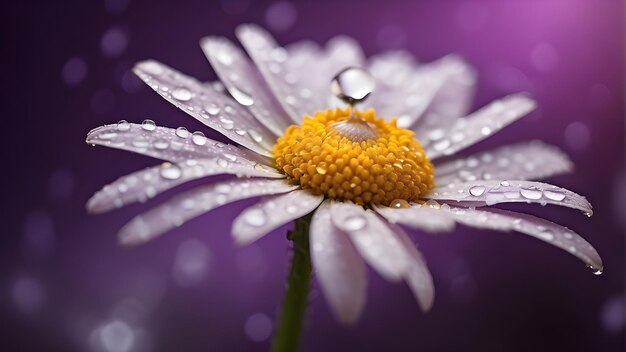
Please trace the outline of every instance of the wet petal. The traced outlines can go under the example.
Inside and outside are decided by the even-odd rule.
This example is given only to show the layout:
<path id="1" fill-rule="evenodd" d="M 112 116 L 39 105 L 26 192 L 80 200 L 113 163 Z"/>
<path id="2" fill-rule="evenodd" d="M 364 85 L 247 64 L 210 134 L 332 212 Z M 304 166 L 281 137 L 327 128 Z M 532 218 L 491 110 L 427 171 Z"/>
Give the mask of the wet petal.
<path id="1" fill-rule="evenodd" d="M 202 123 L 227 137 L 233 141 L 262 155 L 272 157 L 271 148 L 274 142 L 275 136 L 256 120 L 246 108 L 230 98 L 199 82 L 195 79 L 185 75 L 165 65 L 155 61 L 150 60 L 136 64 L 134 68 L 135 73 L 161 96 Z"/>
<path id="2" fill-rule="evenodd" d="M 321 104 L 319 97 L 315 97 L 311 95 L 310 99 L 304 100 L 296 94 L 293 86 L 288 83 L 290 81 L 295 83 L 287 71 L 285 62 L 288 58 L 287 52 L 281 47 L 276 42 L 269 33 L 255 25 L 242 25 L 236 29 L 237 36 L 263 76 L 271 90 L 283 107 L 291 117 L 294 122 L 299 122 L 304 115 L 313 113 L 318 110 L 315 108 Z M 315 99 L 318 100 L 316 104 Z"/>
<path id="3" fill-rule="evenodd" d="M 515 231 L 529 235 L 551 244 L 568 252 L 577 257 L 581 260 L 597 274 L 602 273 L 603 265 L 600 257 L 594 248 L 583 238 L 568 228 L 534 216 L 500 209 L 474 209 L 455 207 L 448 207 L 442 206 L 442 210 L 446 211 L 453 215 L 458 222 L 468 226 L 501 231 Z"/>
<path id="4" fill-rule="evenodd" d="M 234 220 L 232 234 L 236 242 L 240 245 L 246 245 L 255 241 L 280 226 L 308 214 L 316 208 L 323 200 L 323 196 L 314 195 L 307 191 L 301 190 L 294 190 L 296 191 L 281 195 L 269 197 L 246 209 Z"/>
<path id="5" fill-rule="evenodd" d="M 122 177 L 100 190 L 88 201 L 87 206 L 88 211 L 94 213 L 100 213 L 112 210 L 138 201 L 143 202 L 163 192 L 190 181 L 218 174 L 232 174 L 241 177 L 254 177 L 282 178 L 285 176 L 270 167 L 252 162 L 248 160 L 225 154 L 222 158 L 195 160 L 191 159 L 177 164 L 165 163 L 158 166 L 147 168 Z"/>
<path id="6" fill-rule="evenodd" d="M 407 271 L 409 267 L 411 259 L 404 246 L 388 227 L 383 220 L 370 210 L 366 210 L 352 203 L 345 202 L 341 203 L 332 201 L 331 206 L 332 219 L 335 226 L 349 235 L 356 247 L 367 263 L 375 269 L 381 276 L 390 281 L 399 281 Z"/>
<path id="7" fill-rule="evenodd" d="M 244 52 L 225 38 L 215 37 L 207 37 L 201 40 L 201 46 L 210 63 L 233 98 L 249 109 L 260 122 L 276 135 L 280 136 L 283 132 L 292 122 L 290 118 L 276 99 L 256 68 L 245 55 Z"/>
<path id="8" fill-rule="evenodd" d="M 183 162 L 189 159 L 213 158 L 227 154 L 250 160 L 266 160 L 259 158 L 259 155 L 237 147 L 212 140 L 199 133 L 193 134 L 184 128 L 174 129 L 156 126 L 151 130 L 143 129 L 141 124 L 137 124 L 121 121 L 120 123 L 107 125 L 96 128 L 89 132 L 86 139 L 87 144 L 104 146 L 133 152 L 159 159 L 172 162 Z"/>
<path id="9" fill-rule="evenodd" d="M 215 208 L 238 200 L 272 194 L 286 193 L 298 187 L 287 184 L 282 180 L 260 179 L 235 179 L 198 187 L 180 194 L 160 205 L 134 218 L 120 230 L 118 235 L 121 243 L 125 245 L 137 245 L 148 241 L 176 227 L 180 226 L 186 222 Z"/>
<path id="10" fill-rule="evenodd" d="M 431 309 L 434 301 L 435 291 L 432 276 L 426 264 L 426 262 L 423 256 L 409 237 L 400 227 L 389 224 L 396 235 L 405 246 L 406 250 L 410 253 L 412 261 L 409 269 L 405 275 L 405 279 L 411 290 L 416 298 L 421 309 L 426 312 Z"/>
<path id="11" fill-rule="evenodd" d="M 380 214 L 390 222 L 392 223 L 396 223 L 419 230 L 430 232 L 447 232 L 453 230 L 455 223 L 453 219 L 447 214 L 432 208 L 426 207 L 422 207 L 418 204 L 414 204 L 408 208 L 393 208 L 381 206 L 375 206 L 374 210 Z"/>
<path id="12" fill-rule="evenodd" d="M 358 251 L 345 233 L 339 230 L 332 224 L 330 210 L 330 201 L 326 200 L 316 211 L 313 216 L 310 229 L 311 258 L 320 287 L 334 314 L 341 323 L 351 324 L 357 321 L 365 305 L 367 280 L 365 264 Z"/>
<path id="13" fill-rule="evenodd" d="M 535 101 L 531 99 L 525 94 L 514 94 L 495 101 L 483 108 L 475 112 L 464 118 L 458 119 L 452 127 L 448 130 L 436 129 L 428 131 L 425 139 L 421 139 L 427 154 L 431 160 L 447 155 L 451 155 L 463 149 L 481 141 L 497 132 L 501 129 L 532 111 L 536 105 Z"/>
<path id="14" fill-rule="evenodd" d="M 507 179 L 526 180 L 537 180 L 569 172 L 573 169 L 573 165 L 567 155 L 557 148 L 537 140 L 500 147 L 495 149 L 474 154 L 468 157 L 455 159 L 435 165 L 437 184 L 442 185 L 479 180 L 488 180 L 492 179 L 503 180 Z"/>
<path id="15" fill-rule="evenodd" d="M 593 213 L 591 204 L 584 197 L 566 189 L 560 188 L 556 186 L 544 183 L 528 181 L 475 181 L 464 183 L 447 185 L 436 188 L 423 198 L 451 202 L 455 201 L 475 206 L 492 205 L 502 203 L 527 202 L 526 203 L 552 204 L 580 210 L 589 216 Z"/>

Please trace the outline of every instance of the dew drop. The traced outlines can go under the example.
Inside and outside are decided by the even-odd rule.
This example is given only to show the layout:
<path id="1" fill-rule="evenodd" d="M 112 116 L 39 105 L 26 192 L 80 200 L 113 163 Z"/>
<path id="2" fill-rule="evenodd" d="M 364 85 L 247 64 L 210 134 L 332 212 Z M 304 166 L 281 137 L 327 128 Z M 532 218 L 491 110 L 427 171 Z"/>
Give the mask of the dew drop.
<path id="1" fill-rule="evenodd" d="M 148 147 L 149 144 L 147 140 L 143 139 L 136 139 L 138 140 L 134 140 L 132 143 L 133 146 L 139 148 L 144 148 Z"/>
<path id="2" fill-rule="evenodd" d="M 595 275 L 601 275 L 603 273 L 603 269 L 592 265 L 588 265 L 588 267 L 592 272 Z"/>
<path id="3" fill-rule="evenodd" d="M 260 143 L 263 141 L 263 137 L 260 133 L 253 129 L 249 129 L 248 132 L 249 134 L 255 142 Z"/>
<path id="4" fill-rule="evenodd" d="M 206 144 L 207 140 L 207 139 L 203 133 L 199 131 L 197 131 L 192 134 L 192 142 L 197 145 L 202 146 Z"/>
<path id="5" fill-rule="evenodd" d="M 252 209 L 247 212 L 244 218 L 245 222 L 249 225 L 257 227 L 262 226 L 267 222 L 267 219 L 265 213 L 262 209 Z"/>
<path id="6" fill-rule="evenodd" d="M 342 225 L 342 228 L 347 231 L 356 231 L 360 230 L 364 228 L 366 224 L 366 221 L 363 216 L 359 215 L 350 215 L 344 219 L 344 221 Z"/>
<path id="7" fill-rule="evenodd" d="M 220 121 L 221 123 L 223 128 L 227 130 L 231 130 L 234 126 L 234 121 L 225 117 L 226 116 L 222 116 L 220 117 Z"/>
<path id="8" fill-rule="evenodd" d="M 192 98 L 192 94 L 190 90 L 184 87 L 177 87 L 173 89 L 171 93 L 173 98 L 179 101 L 188 101 Z"/>
<path id="9" fill-rule="evenodd" d="M 434 144 L 433 148 L 437 151 L 441 152 L 449 148 L 451 144 L 451 143 L 448 139 L 444 139 Z"/>
<path id="10" fill-rule="evenodd" d="M 178 127 L 175 132 L 176 135 L 181 138 L 188 138 L 190 134 L 188 130 L 184 127 Z"/>
<path id="11" fill-rule="evenodd" d="M 159 173 L 160 173 L 160 176 L 166 179 L 170 180 L 174 180 L 180 178 L 182 175 L 182 169 L 178 166 L 177 165 L 166 162 L 161 165 Z"/>
<path id="12" fill-rule="evenodd" d="M 229 164 L 227 160 L 223 159 L 218 159 L 217 162 L 218 166 L 222 167 L 223 168 L 229 167 L 228 166 Z"/>
<path id="13" fill-rule="evenodd" d="M 544 194 L 546 198 L 556 201 L 561 201 L 565 199 L 565 194 L 561 193 L 561 192 L 545 190 L 543 194 Z"/>
<path id="14" fill-rule="evenodd" d="M 146 130 L 147 131 L 153 131 L 156 129 L 156 125 L 154 121 L 149 119 L 145 119 L 142 123 L 141 125 L 142 129 Z"/>
<path id="15" fill-rule="evenodd" d="M 124 132 L 130 130 L 131 126 L 131 124 L 125 120 L 120 120 L 117 125 L 117 130 L 120 131 Z"/>
<path id="16" fill-rule="evenodd" d="M 220 106 L 218 104 L 214 103 L 210 103 L 206 105 L 204 107 L 207 113 L 211 115 L 215 115 L 219 113 L 221 110 Z"/>
<path id="17" fill-rule="evenodd" d="M 546 241 L 550 241 L 554 239 L 554 235 L 552 231 L 548 230 L 543 230 L 545 231 L 541 231 L 538 235 L 540 238 L 546 240 Z"/>
<path id="18" fill-rule="evenodd" d="M 542 191 L 535 189 L 521 189 L 520 192 L 523 197 L 527 199 L 533 200 L 537 200 L 541 198 L 543 193 L 542 192 Z"/>
<path id="19" fill-rule="evenodd" d="M 317 165 L 316 170 L 319 174 L 324 175 L 328 172 L 327 171 L 324 167 L 320 166 L 318 166 Z"/>
<path id="20" fill-rule="evenodd" d="M 254 104 L 254 100 L 250 95 L 235 87 L 230 87 L 229 92 L 234 99 L 239 103 L 244 106 L 250 106 Z"/>
<path id="21" fill-rule="evenodd" d="M 364 100 L 374 91 L 376 84 L 372 75 L 366 70 L 356 67 L 348 67 L 337 74 L 331 81 L 331 88 L 333 93 L 341 100 L 348 104 L 353 105 Z"/>
<path id="22" fill-rule="evenodd" d="M 436 209 L 440 209 L 441 207 L 441 206 L 437 201 L 430 199 L 420 206 L 423 207 Z"/>
<path id="23" fill-rule="evenodd" d="M 141 64 L 141 68 L 146 72 L 152 75 L 159 75 L 163 73 L 163 68 L 157 63 L 152 61 L 148 61 Z"/>
<path id="24" fill-rule="evenodd" d="M 290 214 L 294 214 L 296 213 L 298 209 L 297 206 L 293 205 L 290 205 L 286 207 L 286 212 Z"/>
<path id="25" fill-rule="evenodd" d="M 169 144 L 167 140 L 163 139 L 157 139 L 152 144 L 155 149 L 163 150 L 168 148 Z"/>
<path id="26" fill-rule="evenodd" d="M 485 191 L 485 187 L 481 185 L 476 185 L 478 186 L 473 186 L 469 189 L 469 193 L 473 196 L 475 196 L 477 197 L 482 195 Z"/>
<path id="27" fill-rule="evenodd" d="M 406 200 L 402 199 L 393 199 L 389 205 L 390 208 L 394 208 L 398 209 L 403 208 L 409 208 L 410 206 L 410 205 Z"/>

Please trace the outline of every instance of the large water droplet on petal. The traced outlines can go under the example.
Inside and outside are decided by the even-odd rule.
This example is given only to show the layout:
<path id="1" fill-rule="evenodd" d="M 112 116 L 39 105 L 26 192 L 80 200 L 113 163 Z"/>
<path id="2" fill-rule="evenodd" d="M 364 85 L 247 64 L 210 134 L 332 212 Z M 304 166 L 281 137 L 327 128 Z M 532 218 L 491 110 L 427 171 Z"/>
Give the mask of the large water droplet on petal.
<path id="1" fill-rule="evenodd" d="M 541 198 L 543 193 L 539 190 L 535 189 L 528 188 L 530 189 L 521 189 L 520 192 L 523 197 L 527 199 L 533 200 L 537 200 Z"/>
<path id="2" fill-rule="evenodd" d="M 129 130 L 131 127 L 130 123 L 129 123 L 125 120 L 120 120 L 117 125 L 117 130 L 120 131 L 124 132 Z"/>
<path id="3" fill-rule="evenodd" d="M 182 101 L 188 101 L 192 98 L 192 94 L 190 90 L 184 87 L 177 87 L 172 90 L 172 97 L 177 100 Z"/>
<path id="4" fill-rule="evenodd" d="M 469 193 L 473 196 L 481 196 L 485 191 L 485 187 L 481 185 L 475 185 L 477 186 L 473 186 L 469 189 Z"/>
<path id="5" fill-rule="evenodd" d="M 203 133 L 199 131 L 197 131 L 192 134 L 192 142 L 197 145 L 202 146 L 206 144 L 207 140 L 207 139 Z"/>
<path id="6" fill-rule="evenodd" d="M 177 165 L 166 162 L 161 165 L 159 172 L 161 176 L 162 177 L 169 180 L 174 180 L 179 178 L 182 176 L 182 172 L 181 168 Z"/>
<path id="7" fill-rule="evenodd" d="M 361 68 L 353 67 L 348 67 L 337 74 L 331 81 L 331 88 L 333 93 L 339 98 L 348 104 L 353 105 L 366 99 L 374 90 L 376 85 L 373 76 L 367 71 Z"/>
<path id="8" fill-rule="evenodd" d="M 406 200 L 402 199 L 394 199 L 396 200 L 392 200 L 392 201 L 389 205 L 390 208 L 394 208 L 398 209 L 403 208 L 409 208 L 410 206 L 410 205 Z"/>
<path id="9" fill-rule="evenodd" d="M 267 219 L 265 213 L 262 209 L 252 209 L 245 213 L 244 219 L 246 223 L 252 226 L 262 226 L 266 223 Z"/>
<path id="10" fill-rule="evenodd" d="M 147 131 L 153 131 L 156 129 L 156 125 L 154 121 L 149 119 L 145 119 L 142 123 L 141 125 L 142 129 L 146 130 Z"/>
<path id="11" fill-rule="evenodd" d="M 565 199 L 565 194 L 561 192 L 553 191 L 546 190 L 545 192 L 544 190 L 544 194 L 546 198 L 556 201 L 561 201 Z"/>
<path id="12" fill-rule="evenodd" d="M 190 134 L 190 132 L 184 127 L 178 127 L 176 130 L 175 134 L 179 137 L 182 138 L 188 138 Z"/>
<path id="13" fill-rule="evenodd" d="M 245 106 L 250 106 L 254 104 L 254 100 L 250 95 L 235 87 L 230 87 L 229 92 L 234 99 L 242 105 Z"/>
<path id="14" fill-rule="evenodd" d="M 347 217 L 346 217 L 341 227 L 345 230 L 348 231 L 356 231 L 360 230 L 364 228 L 366 224 L 366 222 L 365 218 L 361 215 L 351 215 Z"/>

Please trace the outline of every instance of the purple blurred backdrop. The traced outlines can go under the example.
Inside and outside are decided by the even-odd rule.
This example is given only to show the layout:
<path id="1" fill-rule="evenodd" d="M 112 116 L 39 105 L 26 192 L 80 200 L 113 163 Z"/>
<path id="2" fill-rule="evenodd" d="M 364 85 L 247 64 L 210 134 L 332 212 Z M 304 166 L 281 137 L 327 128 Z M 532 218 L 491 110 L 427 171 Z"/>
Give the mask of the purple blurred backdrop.
<path id="1" fill-rule="evenodd" d="M 281 44 L 308 38 L 321 43 L 340 33 L 358 38 L 368 56 L 386 49 L 405 48 L 426 62 L 451 52 L 458 52 L 480 71 L 476 108 L 510 92 L 529 90 L 539 101 L 540 109 L 472 150 L 534 138 L 558 145 L 570 154 L 576 165 L 576 173 L 548 180 L 587 196 L 594 205 L 595 215 L 589 219 L 575 211 L 537 206 L 516 207 L 530 213 L 541 214 L 582 234 L 598 249 L 605 263 L 605 274 L 594 277 L 577 259 L 560 250 L 520 234 L 457 229 L 454 233 L 435 236 L 412 232 L 428 260 L 438 290 L 433 311 L 422 314 L 406 286 L 387 283 L 371 271 L 368 305 L 358 325 L 348 329 L 336 323 L 314 283 L 303 341 L 304 351 L 624 351 L 624 238 L 626 191 L 624 164 L 624 3 L 616 0 L 458 1 L 426 1 L 370 2 L 361 0 L 272 2 L 241 0 L 160 2 L 109 0 L 54 2 L 2 2 L 4 120 L 10 122 L 1 140 L 4 163 L 0 258 L 0 351 L 267 351 L 273 322 L 282 297 L 290 250 L 282 228 L 250 247 L 237 249 L 229 237 L 230 221 L 248 202 L 241 202 L 216 210 L 143 247 L 129 249 L 118 247 L 115 232 L 136 213 L 164 199 L 99 216 L 86 215 L 83 204 L 98 188 L 124 174 L 155 163 L 142 156 L 86 145 L 83 138 L 91 128 L 123 119 L 138 122 L 149 117 L 161 125 L 204 131 L 211 138 L 224 140 L 154 94 L 131 74 L 129 68 L 136 61 L 152 57 L 205 80 L 216 78 L 197 44 L 202 35 L 222 35 L 234 40 L 234 27 L 251 21 L 270 29 Z"/>

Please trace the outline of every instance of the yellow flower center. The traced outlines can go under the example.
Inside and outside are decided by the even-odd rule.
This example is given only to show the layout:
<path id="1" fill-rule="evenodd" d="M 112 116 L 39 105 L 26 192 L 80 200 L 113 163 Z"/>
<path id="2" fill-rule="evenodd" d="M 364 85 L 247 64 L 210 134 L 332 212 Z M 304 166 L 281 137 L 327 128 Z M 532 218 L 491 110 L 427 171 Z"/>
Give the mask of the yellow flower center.
<path id="1" fill-rule="evenodd" d="M 277 141 L 273 148 L 277 168 L 282 171 L 293 181 L 300 184 L 303 189 L 307 189 L 332 199 L 349 200 L 361 205 L 370 203 L 396 206 L 410 201 L 414 201 L 434 187 L 434 168 L 412 131 L 397 127 L 395 119 L 390 122 L 376 116 L 373 108 L 363 112 L 349 108 L 343 109 L 332 109 L 315 113 L 313 117 L 305 116 L 301 126 L 291 125 Z"/>

